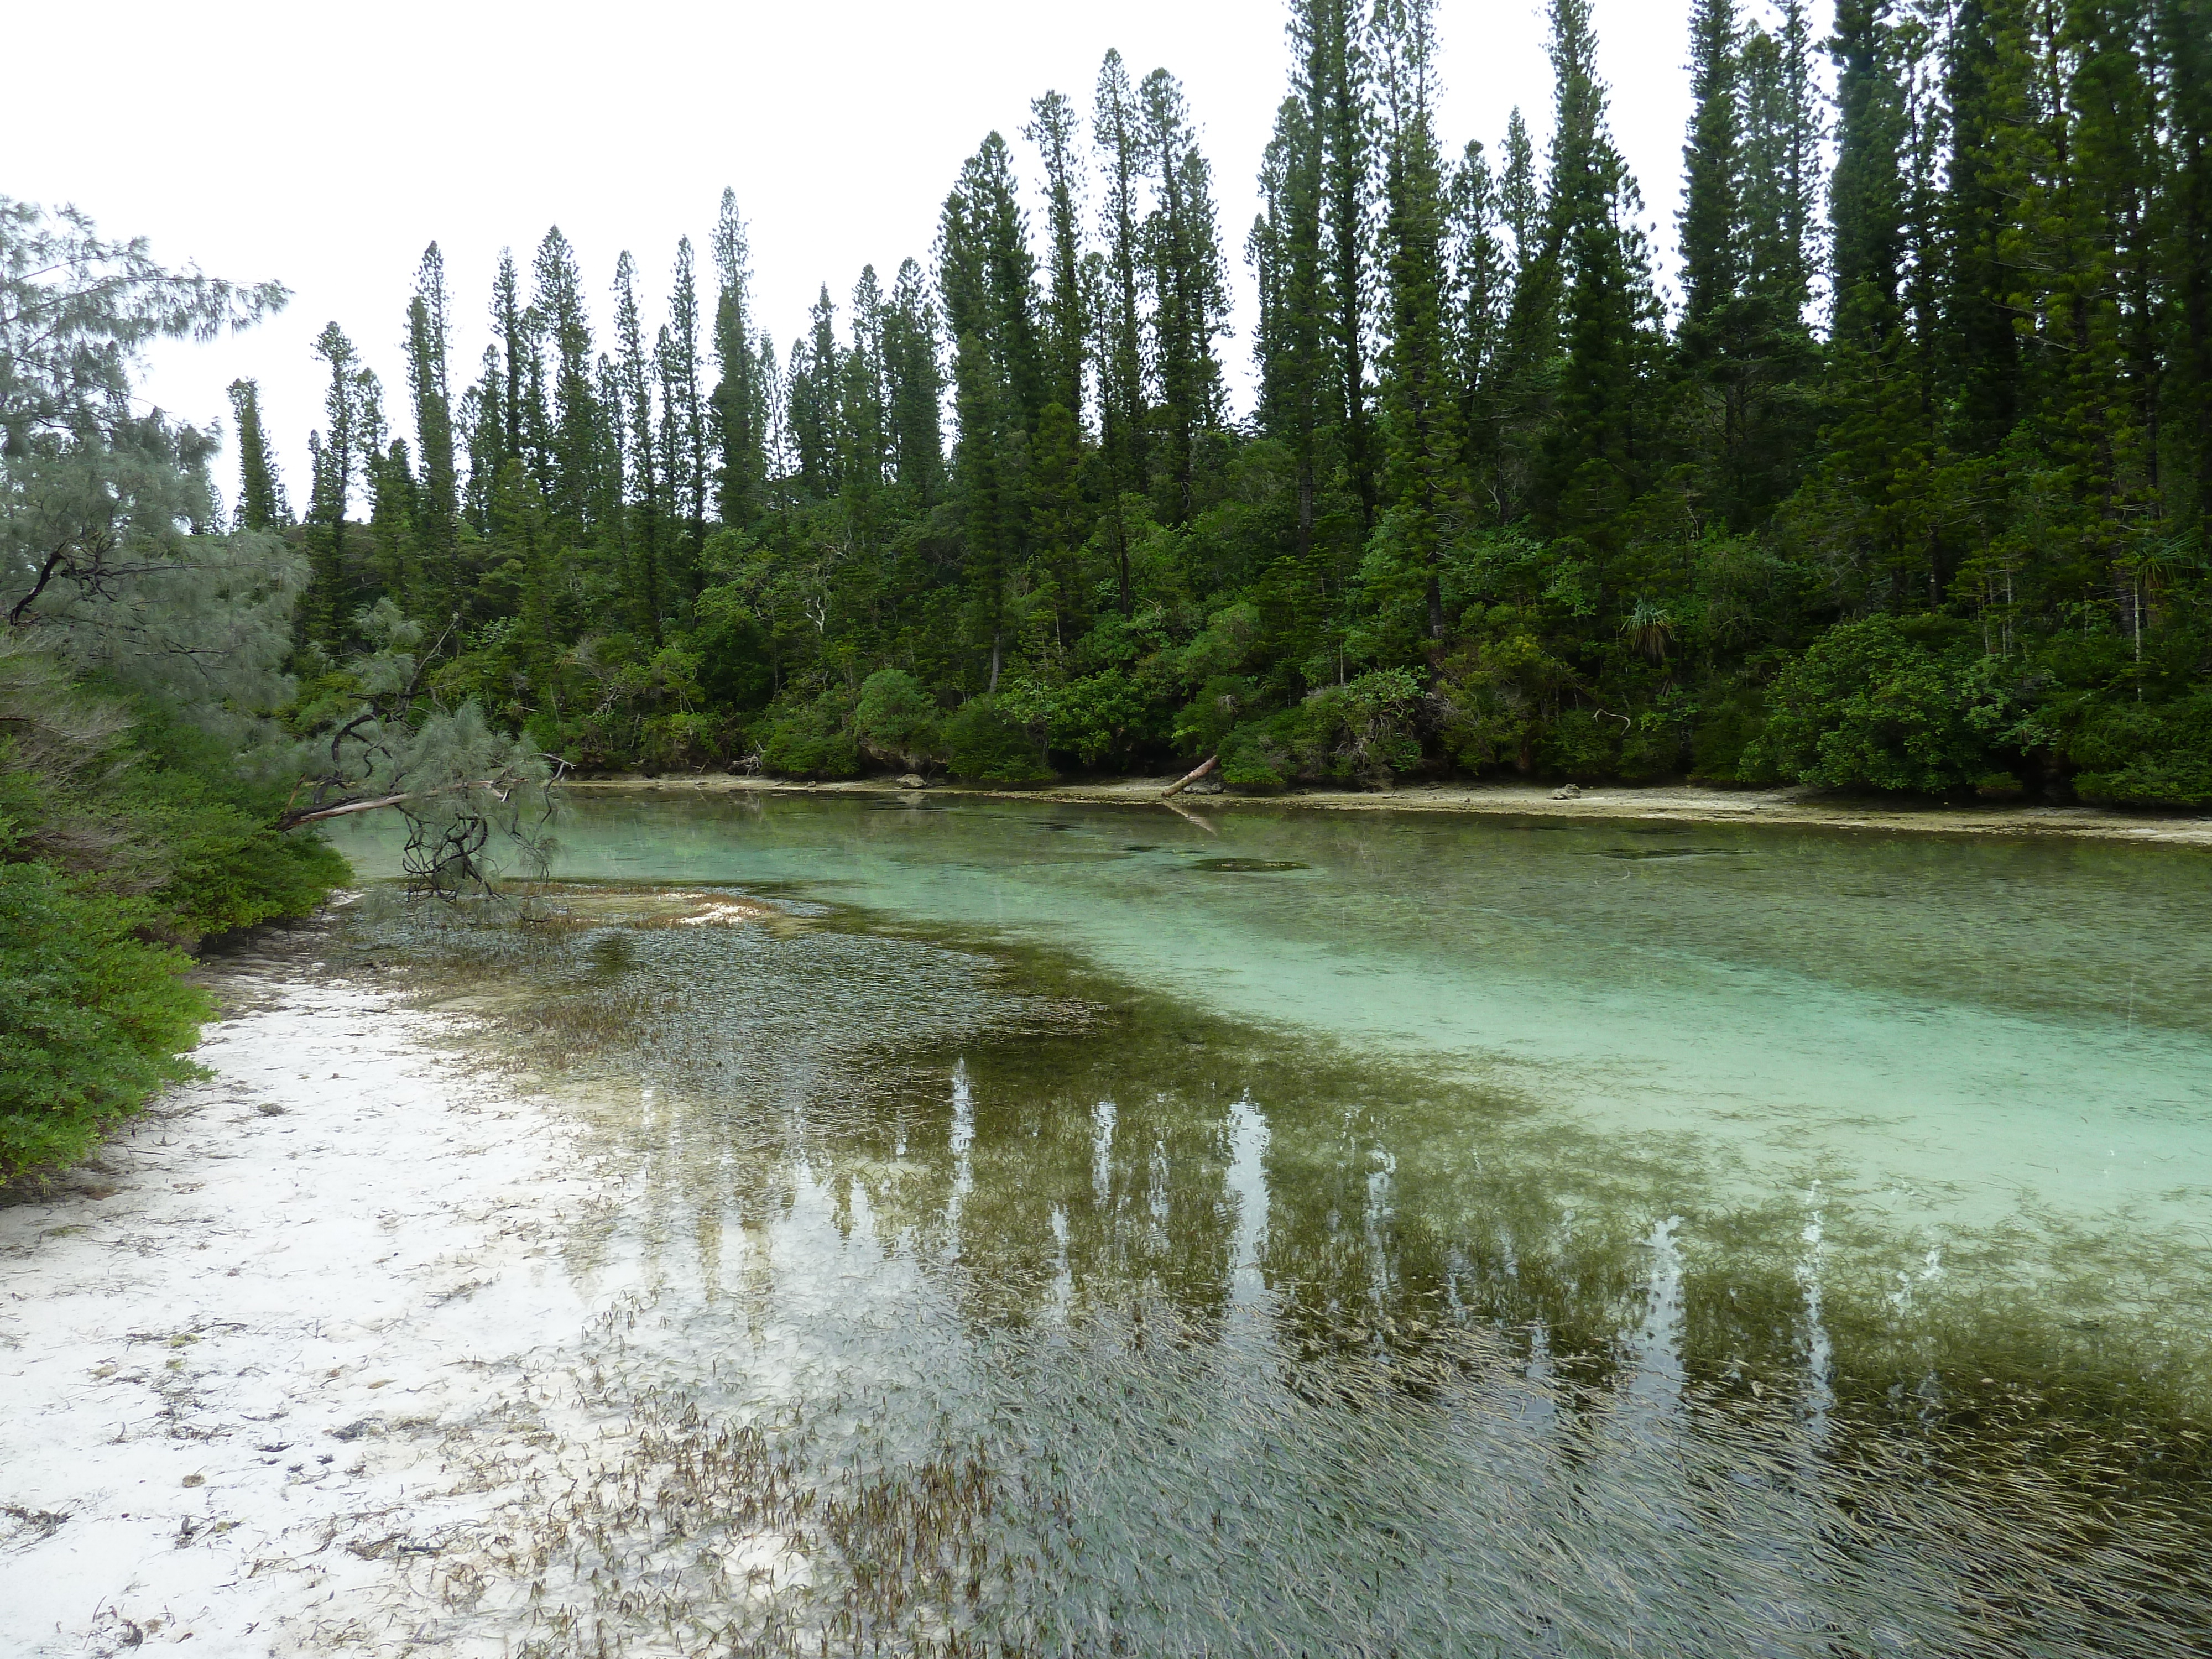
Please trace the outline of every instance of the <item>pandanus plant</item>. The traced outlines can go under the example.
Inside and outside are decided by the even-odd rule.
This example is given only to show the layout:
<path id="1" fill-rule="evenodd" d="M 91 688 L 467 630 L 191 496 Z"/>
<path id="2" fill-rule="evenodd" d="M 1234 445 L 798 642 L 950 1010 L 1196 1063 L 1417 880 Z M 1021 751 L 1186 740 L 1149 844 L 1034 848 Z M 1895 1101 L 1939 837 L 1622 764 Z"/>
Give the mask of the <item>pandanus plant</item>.
<path id="1" fill-rule="evenodd" d="M 1623 623 L 1621 631 L 1632 647 L 1656 664 L 1663 663 L 1676 629 L 1668 610 L 1647 599 L 1638 599 L 1630 617 Z"/>

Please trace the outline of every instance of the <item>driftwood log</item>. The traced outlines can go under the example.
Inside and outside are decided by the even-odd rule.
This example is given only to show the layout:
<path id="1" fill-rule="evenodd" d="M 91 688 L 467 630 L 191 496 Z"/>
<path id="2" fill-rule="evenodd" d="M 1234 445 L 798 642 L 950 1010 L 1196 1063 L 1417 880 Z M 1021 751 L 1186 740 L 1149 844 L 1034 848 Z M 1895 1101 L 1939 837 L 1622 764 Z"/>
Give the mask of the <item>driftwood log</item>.
<path id="1" fill-rule="evenodd" d="M 1171 799 L 1192 785 L 1217 770 L 1218 766 L 1218 754 L 1217 753 L 1164 791 L 1162 799 Z"/>
<path id="2" fill-rule="evenodd" d="M 374 799 L 358 799 L 304 811 L 286 811 L 280 817 L 276 828 L 286 832 L 309 823 L 405 805 L 410 802 L 478 790 L 489 792 L 504 805 L 522 780 L 511 777 L 453 783 L 439 788 L 396 793 Z"/>

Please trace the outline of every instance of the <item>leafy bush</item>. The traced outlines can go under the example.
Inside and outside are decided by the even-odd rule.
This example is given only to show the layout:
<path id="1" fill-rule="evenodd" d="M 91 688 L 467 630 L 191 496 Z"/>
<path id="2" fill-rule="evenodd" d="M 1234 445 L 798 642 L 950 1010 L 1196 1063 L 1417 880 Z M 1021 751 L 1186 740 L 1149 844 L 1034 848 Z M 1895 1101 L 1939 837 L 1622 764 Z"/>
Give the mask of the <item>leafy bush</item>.
<path id="1" fill-rule="evenodd" d="M 1444 663 L 1431 695 L 1444 755 L 1461 767 L 1477 773 L 1506 763 L 1524 772 L 1534 767 L 1541 710 L 1574 678 L 1567 666 L 1550 655 L 1510 607 L 1494 606 L 1486 617 L 1477 606 L 1466 617 L 1466 626 L 1484 635 Z"/>
<path id="2" fill-rule="evenodd" d="M 1219 749 L 1221 777 L 1227 787 L 1244 793 L 1275 793 L 1286 787 L 1297 763 L 1273 727 L 1285 718 L 1278 715 L 1277 720 L 1265 725 L 1240 726 L 1222 738 Z"/>
<path id="3" fill-rule="evenodd" d="M 1374 778 L 1414 769 L 1422 760 L 1421 745 L 1410 727 L 1421 700 L 1421 686 L 1412 672 L 1405 670 L 1377 670 L 1359 676 L 1334 693 L 1344 735 L 1343 757 L 1357 775 Z M 1320 694 L 1323 702 L 1332 694 Z"/>
<path id="4" fill-rule="evenodd" d="M 1207 679 L 1187 707 L 1176 716 L 1172 736 L 1177 750 L 1194 757 L 1217 751 L 1243 714 L 1258 698 L 1254 682 L 1242 676 L 1216 675 Z"/>
<path id="5" fill-rule="evenodd" d="M 0 862 L 0 1176 L 11 1176 L 31 1165 L 70 1162 L 88 1151 L 106 1122 L 134 1110 L 160 1085 L 196 1073 L 181 1054 L 197 1042 L 199 1023 L 212 1012 L 206 995 L 179 976 L 186 959 L 172 949 L 142 943 L 133 931 L 147 916 L 146 907 L 83 890 L 43 864 Z"/>
<path id="6" fill-rule="evenodd" d="M 1654 705 L 1638 714 L 1621 738 L 1620 775 L 1632 781 L 1650 780 L 1683 774 L 1692 755 L 1692 733 L 1696 706 L 1680 693 L 1668 690 L 1654 700 Z"/>
<path id="7" fill-rule="evenodd" d="M 1095 765 L 1111 752 L 1126 746 L 1147 727 L 1152 701 L 1142 686 L 1127 672 L 1116 668 L 1080 678 L 1055 689 L 1042 700 L 1042 709 L 1050 748 L 1076 754 L 1085 766 Z M 1026 711 L 1004 696 L 999 701 L 1002 712 L 1015 716 Z"/>
<path id="8" fill-rule="evenodd" d="M 1622 722 L 1583 707 L 1565 709 L 1544 726 L 1536 752 L 1544 771 L 1583 782 L 1601 781 L 1620 771 Z"/>
<path id="9" fill-rule="evenodd" d="M 143 697 L 137 701 L 129 745 L 115 757 L 131 763 L 115 774 L 103 801 L 125 829 L 148 842 L 167 878 L 151 894 L 155 914 L 149 930 L 190 949 L 202 938 L 307 915 L 352 875 L 344 858 L 319 836 L 308 831 L 281 833 L 272 827 L 283 801 L 278 787 L 243 775 L 225 746 L 169 709 Z"/>
<path id="10" fill-rule="evenodd" d="M 775 686 L 767 635 L 755 618 L 726 606 L 715 611 L 703 605 L 700 620 L 687 639 L 697 659 L 696 683 L 705 700 L 714 707 L 742 713 L 763 709 L 770 701 Z"/>
<path id="11" fill-rule="evenodd" d="M 1665 706 L 1633 717 L 1601 708 L 1566 708 L 1542 727 L 1535 754 L 1546 771 L 1583 783 L 1613 778 L 1647 780 L 1680 771 L 1685 752 L 1683 722 Z"/>
<path id="12" fill-rule="evenodd" d="M 948 717 L 942 729 L 950 769 L 956 776 L 970 781 L 1019 784 L 1048 781 L 1053 775 L 1038 756 L 1036 744 L 1026 727 L 1000 709 L 993 697 L 973 698 Z"/>
<path id="13" fill-rule="evenodd" d="M 251 770 L 239 760 L 240 722 L 217 734 L 164 699 L 102 675 L 83 683 L 56 659 L 0 630 L 0 1177 L 83 1156 L 106 1123 L 135 1109 L 162 1084 L 194 1073 L 179 1054 L 194 1045 L 208 1000 L 183 980 L 184 947 L 212 934 L 309 911 L 350 872 L 336 851 L 311 834 L 279 835 L 273 826 L 286 794 L 276 766 Z"/>
<path id="14" fill-rule="evenodd" d="M 1269 793 L 1293 781 L 1386 781 L 1393 773 L 1419 764 L 1423 751 L 1410 726 L 1422 700 L 1419 683 L 1407 670 L 1386 670 L 1366 673 L 1343 685 L 1326 687 L 1310 693 L 1297 705 L 1260 721 L 1242 724 L 1222 741 L 1224 781 L 1235 789 Z"/>
<path id="15" fill-rule="evenodd" d="M 1887 617 L 1875 617 L 1834 626 L 1778 678 L 1770 696 L 1767 730 L 1744 751 L 1747 764 L 1768 765 L 1785 779 L 1826 787 L 1868 787 L 1939 795 L 1969 787 L 1994 769 L 1992 750 L 2030 738 L 1991 659 L 1930 652 Z"/>
<path id="16" fill-rule="evenodd" d="M 679 771 L 700 772 L 729 759 L 731 723 L 726 716 L 702 711 L 677 711 L 648 715 L 640 722 L 636 756 L 641 765 L 651 772 Z"/>
<path id="17" fill-rule="evenodd" d="M 1744 690 L 1721 701 L 1698 726 L 1692 750 L 1692 775 L 1694 781 L 1712 783 L 1768 784 L 1779 781 L 1771 765 L 1753 748 L 1766 726 L 1763 701 L 1755 690 Z"/>
<path id="18" fill-rule="evenodd" d="M 2108 804 L 2177 807 L 2212 805 L 2212 690 L 2201 689 L 2185 698 L 2166 703 L 2120 702 L 2100 708 L 2077 729 L 2067 745 L 2069 757 L 2085 769 L 2073 781 L 2083 799 Z"/>
<path id="19" fill-rule="evenodd" d="M 1206 626 L 1179 653 L 1178 669 L 1187 683 L 1232 675 L 1244 665 L 1262 630 L 1264 622 L 1257 607 L 1242 601 L 1212 614 Z"/>
<path id="20" fill-rule="evenodd" d="M 846 730 L 844 699 L 834 690 L 809 702 L 785 703 L 770 713 L 761 757 L 764 769 L 775 775 L 813 779 L 850 778 L 860 772 L 860 751 L 854 737 Z"/>
<path id="21" fill-rule="evenodd" d="M 175 829 L 173 874 L 152 896 L 165 915 L 158 931 L 179 943 L 194 945 L 201 938 L 308 915 L 352 874 L 343 855 L 317 836 L 301 832 L 283 835 L 228 811 L 204 812 Z"/>
<path id="22" fill-rule="evenodd" d="M 913 675 L 898 669 L 883 669 L 870 676 L 863 684 L 854 719 L 854 734 L 862 750 L 877 761 L 918 770 L 937 757 L 940 747 L 938 705 Z"/>
<path id="23" fill-rule="evenodd" d="M 190 949 L 203 938 L 309 913 L 351 874 L 342 855 L 311 831 L 281 834 L 273 827 L 283 793 L 242 775 L 223 745 L 143 698 L 131 710 L 136 725 L 100 736 L 90 751 L 64 759 L 0 734 L 0 816 L 16 859 L 38 859 L 85 880 L 86 890 L 144 898 L 137 926 L 147 935 Z M 82 720 L 92 706 L 76 692 L 57 690 L 48 707 L 55 718 Z M 20 707 L 0 696 L 0 732 L 22 723 Z M 120 720 L 127 705 L 106 704 L 105 712 Z"/>

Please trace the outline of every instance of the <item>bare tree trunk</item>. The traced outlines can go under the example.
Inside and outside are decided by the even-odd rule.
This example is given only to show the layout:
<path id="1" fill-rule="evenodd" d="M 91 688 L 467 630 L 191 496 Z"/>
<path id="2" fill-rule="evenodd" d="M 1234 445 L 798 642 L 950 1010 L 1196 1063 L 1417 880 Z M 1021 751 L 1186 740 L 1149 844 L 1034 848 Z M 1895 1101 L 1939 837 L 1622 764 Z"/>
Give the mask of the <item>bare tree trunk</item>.
<path id="1" fill-rule="evenodd" d="M 1217 770 L 1218 766 L 1218 757 L 1217 753 L 1164 792 L 1162 799 L 1170 799 L 1178 794 L 1191 785 Z"/>

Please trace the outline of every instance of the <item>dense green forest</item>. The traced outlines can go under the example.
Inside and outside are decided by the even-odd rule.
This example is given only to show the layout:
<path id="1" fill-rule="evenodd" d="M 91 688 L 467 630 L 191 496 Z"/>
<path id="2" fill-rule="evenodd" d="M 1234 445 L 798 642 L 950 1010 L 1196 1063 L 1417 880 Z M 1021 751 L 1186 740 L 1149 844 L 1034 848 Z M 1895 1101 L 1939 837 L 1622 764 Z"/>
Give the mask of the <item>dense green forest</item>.
<path id="1" fill-rule="evenodd" d="M 1292 79 L 1260 169 L 1266 205 L 1242 246 L 1257 276 L 1256 408 L 1233 418 L 1224 394 L 1230 323 L 1214 169 L 1176 79 L 1106 58 L 1089 106 L 1047 92 L 1020 132 L 1041 167 L 1026 189 L 1008 140 L 991 133 L 951 183 L 929 258 L 860 279 L 781 354 L 753 325 L 744 228 L 729 196 L 706 261 L 678 246 L 663 326 L 647 337 L 629 255 L 614 270 L 611 335 L 594 338 L 578 258 L 559 231 L 500 270 L 481 370 L 448 365 L 451 305 L 434 246 L 407 309 L 409 430 L 387 431 L 384 395 L 334 324 L 319 342 L 332 379 L 298 538 L 312 560 L 305 655 L 338 665 L 385 600 L 435 638 L 434 685 L 583 769 L 755 766 L 794 776 L 932 766 L 999 781 L 1175 763 L 1218 750 L 1232 787 L 1427 773 L 1769 781 L 2197 805 L 2212 798 L 2204 520 L 2212 496 L 2212 14 L 2201 0 L 1842 0 L 1831 40 L 1814 40 L 1802 0 L 1753 18 L 1735 0 L 1698 0 L 1686 21 L 1694 83 L 1676 295 L 1662 289 L 1596 75 L 1589 0 L 1553 0 L 1553 139 L 1540 157 L 1516 111 L 1493 146 L 1440 133 L 1430 4 L 1295 0 Z M 251 385 L 238 386 L 242 524 L 286 525 Z"/>
<path id="2" fill-rule="evenodd" d="M 1675 283 L 1662 284 L 1638 191 L 1610 136 L 1588 0 L 1552 0 L 1553 137 L 1541 155 L 1517 111 L 1492 145 L 1439 132 L 1431 0 L 1292 0 L 1292 77 L 1258 172 L 1265 206 L 1236 250 L 1224 241 L 1214 167 L 1175 77 L 1107 57 L 1087 104 L 1047 92 L 1019 132 L 1036 175 L 993 132 L 953 179 L 928 256 L 819 300 L 808 333 L 781 351 L 757 326 L 744 224 L 730 194 L 704 261 L 684 242 L 650 339 L 633 258 L 615 264 L 611 334 L 596 338 L 579 258 L 558 230 L 499 270 L 482 365 L 450 362 L 454 305 L 434 244 L 405 308 L 405 396 L 388 396 L 335 321 L 318 338 L 330 391 L 296 517 L 252 383 L 234 386 L 235 506 L 212 483 L 216 434 L 142 410 L 131 382 L 146 343 L 251 326 L 288 295 L 167 270 L 78 215 L 0 199 L 0 1170 L 70 1157 L 179 1067 L 204 1008 L 179 969 L 201 937 L 311 909 L 345 872 L 313 827 L 337 813 L 397 809 L 417 884 L 446 891 L 482 882 L 488 848 L 527 846 L 553 770 L 748 769 L 812 778 L 911 769 L 1000 783 L 1218 759 L 1237 790 L 1439 775 L 1771 783 L 2188 807 L 2212 805 L 2212 0 L 1838 0 L 1832 38 L 1814 40 L 1804 1 L 1695 0 L 1685 20 L 1694 84 Z M 1231 333 L 1228 262 L 1241 252 L 1256 280 L 1258 310 Z M 1252 352 L 1254 407 L 1230 408 L 1230 351 Z"/>

